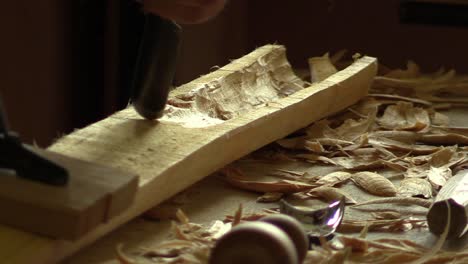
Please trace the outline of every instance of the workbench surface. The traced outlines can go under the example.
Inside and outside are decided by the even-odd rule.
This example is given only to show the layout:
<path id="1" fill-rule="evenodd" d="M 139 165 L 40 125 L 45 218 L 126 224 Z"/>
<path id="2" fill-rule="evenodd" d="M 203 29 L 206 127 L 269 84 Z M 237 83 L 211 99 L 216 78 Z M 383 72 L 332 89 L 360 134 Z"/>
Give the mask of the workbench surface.
<path id="1" fill-rule="evenodd" d="M 277 207 L 277 203 L 256 203 L 259 194 L 238 189 L 229 185 L 215 173 L 194 185 L 181 194 L 179 200 L 183 200 L 180 207 L 190 219 L 191 222 L 208 225 L 215 220 L 223 220 L 227 214 L 232 216 L 242 202 L 244 213 L 260 212 L 263 208 L 272 208 Z M 123 249 L 130 257 L 135 252 L 154 247 L 168 237 L 170 233 L 171 220 L 156 221 L 139 217 L 126 224 L 63 262 L 70 264 L 78 263 L 101 264 L 120 263 L 115 259 L 117 244 L 123 244 Z M 406 232 L 388 233 L 369 232 L 368 238 L 405 238 L 427 246 L 433 245 L 438 238 L 431 234 L 428 229 L 420 229 L 416 228 Z M 468 126 L 468 122 L 465 117 L 468 112 L 468 108 L 453 108 L 448 112 L 442 112 L 450 116 L 451 125 L 462 126 Z M 366 200 L 369 196 L 353 184 L 349 183 L 342 188 L 350 193 L 358 201 Z M 286 169 L 305 169 L 310 172 L 323 174 L 331 170 L 326 166 L 309 165 L 308 168 L 282 168 Z M 468 238 L 467 233 L 461 239 L 451 242 L 448 247 L 456 250 L 467 244 Z M 354 219 L 365 218 L 365 214 L 357 210 L 347 209 L 346 216 Z M 415 207 L 424 215 L 427 209 Z M 154 263 L 149 260 L 140 263 Z"/>

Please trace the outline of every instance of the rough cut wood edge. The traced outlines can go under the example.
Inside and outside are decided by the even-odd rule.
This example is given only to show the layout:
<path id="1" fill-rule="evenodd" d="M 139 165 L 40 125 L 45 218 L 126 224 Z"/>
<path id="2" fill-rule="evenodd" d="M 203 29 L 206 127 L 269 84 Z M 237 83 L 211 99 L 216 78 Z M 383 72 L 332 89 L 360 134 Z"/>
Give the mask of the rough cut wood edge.
<path id="1" fill-rule="evenodd" d="M 78 241 L 72 242 L 49 239 L 0 225 L 0 258 L 7 263 L 43 263 L 56 262 L 68 256 L 153 206 L 182 190 L 225 165 L 258 148 L 282 137 L 317 120 L 339 111 L 351 105 L 366 95 L 377 70 L 376 58 L 363 57 L 347 68 L 312 86 L 297 92 L 290 96 L 276 101 L 215 126 L 206 128 L 190 129 L 179 126 L 140 120 L 130 107 L 106 119 L 66 136 L 50 148 L 50 150 L 78 158 L 114 167 L 123 167 L 140 175 L 140 186 L 133 206 L 125 212 Z M 212 79 L 227 75 L 234 69 L 243 70 L 239 60 L 196 80 L 191 83 L 207 82 Z M 245 63 L 282 47 L 269 45 L 261 48 L 248 55 Z"/>

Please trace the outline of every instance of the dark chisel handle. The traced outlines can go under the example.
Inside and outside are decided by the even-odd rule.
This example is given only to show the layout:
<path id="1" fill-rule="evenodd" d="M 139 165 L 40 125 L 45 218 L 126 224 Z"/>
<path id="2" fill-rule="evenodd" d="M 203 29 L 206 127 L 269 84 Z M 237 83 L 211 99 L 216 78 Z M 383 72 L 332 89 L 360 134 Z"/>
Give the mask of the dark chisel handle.
<path id="1" fill-rule="evenodd" d="M 171 88 L 176 68 L 176 63 L 177 55 L 180 43 L 181 28 L 172 21 L 164 19 L 156 15 L 151 14 L 147 14 L 143 34 L 140 45 L 139 52 L 135 69 L 131 100 L 136 111 L 145 118 L 150 120 L 158 118 L 162 116 L 169 92 Z"/>

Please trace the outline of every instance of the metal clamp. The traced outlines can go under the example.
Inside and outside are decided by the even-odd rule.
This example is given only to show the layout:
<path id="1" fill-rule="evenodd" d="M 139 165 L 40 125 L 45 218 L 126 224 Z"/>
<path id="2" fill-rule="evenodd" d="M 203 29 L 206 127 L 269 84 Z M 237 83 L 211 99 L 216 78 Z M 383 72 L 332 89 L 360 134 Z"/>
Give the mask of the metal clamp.
<path id="1" fill-rule="evenodd" d="M 14 170 L 17 176 L 20 177 L 52 185 L 62 186 L 67 184 L 69 178 L 67 170 L 32 151 L 28 146 L 22 144 L 19 138 L 15 133 L 8 130 L 6 116 L 0 97 L 0 168 Z"/>

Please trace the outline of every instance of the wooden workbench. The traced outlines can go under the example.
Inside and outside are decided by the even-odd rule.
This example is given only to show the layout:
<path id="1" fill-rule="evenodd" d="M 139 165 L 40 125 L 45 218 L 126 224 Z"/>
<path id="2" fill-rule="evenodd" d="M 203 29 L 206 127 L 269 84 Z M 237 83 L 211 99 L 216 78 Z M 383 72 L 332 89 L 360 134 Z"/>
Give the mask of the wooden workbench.
<path id="1" fill-rule="evenodd" d="M 229 185 L 215 173 L 187 189 L 183 194 L 183 203 L 179 206 L 189 217 L 191 222 L 209 225 L 215 220 L 222 220 L 227 215 L 232 215 L 237 209 L 242 202 L 246 213 L 259 212 L 264 208 L 278 207 L 276 203 L 259 203 L 255 201 L 260 194 L 237 189 Z M 171 220 L 155 221 L 140 217 L 130 222 L 73 256 L 67 259 L 64 263 L 72 264 L 79 263 L 102 264 L 119 263 L 116 259 L 116 245 L 123 243 L 124 250 L 129 256 L 144 249 L 154 248 L 170 235 Z M 407 232 L 389 233 L 370 232 L 367 238 L 397 238 L 408 239 L 429 247 L 435 243 L 437 237 L 431 234 L 428 229 L 413 229 Z M 450 116 L 453 125 L 462 126 L 467 126 L 468 122 L 465 118 L 468 113 L 468 108 L 454 108 L 444 113 Z M 307 170 L 308 172 L 321 174 L 330 172 L 330 167 L 325 166 L 309 165 L 305 168 L 302 164 L 292 168 L 286 168 L 278 164 L 277 166 L 284 169 L 299 170 Z M 371 196 L 358 188 L 353 184 L 349 183 L 342 188 L 352 195 L 358 201 L 368 200 Z M 456 250 L 465 246 L 468 241 L 468 236 L 466 235 L 460 239 L 446 244 L 450 248 Z M 346 216 L 355 219 L 366 218 L 366 214 L 356 210 L 347 209 Z M 138 259 L 143 263 L 154 263 L 147 259 Z M 426 209 L 422 208 L 417 208 L 423 215 Z"/>

